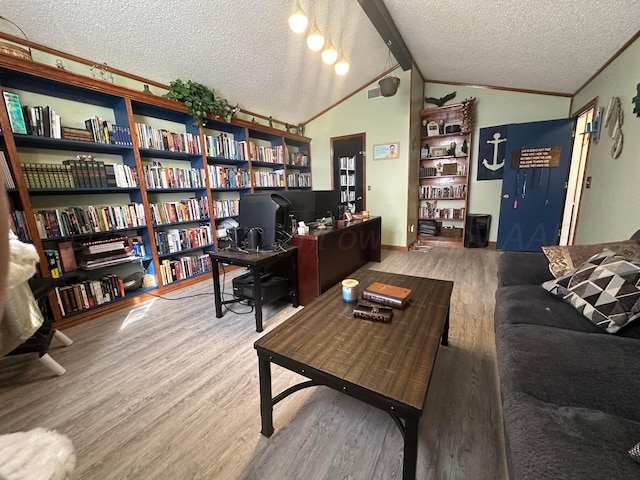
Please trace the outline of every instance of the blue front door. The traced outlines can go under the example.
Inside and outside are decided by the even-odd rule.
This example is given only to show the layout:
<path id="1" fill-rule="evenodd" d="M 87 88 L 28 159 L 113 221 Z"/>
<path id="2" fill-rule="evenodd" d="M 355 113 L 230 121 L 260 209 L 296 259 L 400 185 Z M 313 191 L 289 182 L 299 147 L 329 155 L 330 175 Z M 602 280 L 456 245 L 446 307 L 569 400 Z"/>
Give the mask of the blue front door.
<path id="1" fill-rule="evenodd" d="M 497 242 L 497 249 L 502 250 L 529 251 L 540 251 L 540 246 L 557 245 L 560 231 L 573 143 L 574 119 L 568 118 L 548 121 L 508 125 L 508 131 Z"/>

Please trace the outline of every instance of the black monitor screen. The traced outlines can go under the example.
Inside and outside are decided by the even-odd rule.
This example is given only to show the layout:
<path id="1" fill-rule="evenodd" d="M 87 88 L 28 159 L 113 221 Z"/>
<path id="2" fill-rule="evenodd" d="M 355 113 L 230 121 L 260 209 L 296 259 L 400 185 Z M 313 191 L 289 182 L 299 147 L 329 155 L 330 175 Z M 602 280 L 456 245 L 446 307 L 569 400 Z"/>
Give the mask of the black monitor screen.
<path id="1" fill-rule="evenodd" d="M 289 222 L 288 211 L 290 204 L 289 200 L 278 194 L 261 193 L 241 196 L 239 206 L 239 223 L 241 227 L 261 229 L 261 234 L 259 248 L 265 250 L 272 250 L 288 238 L 284 232 L 289 232 Z"/>

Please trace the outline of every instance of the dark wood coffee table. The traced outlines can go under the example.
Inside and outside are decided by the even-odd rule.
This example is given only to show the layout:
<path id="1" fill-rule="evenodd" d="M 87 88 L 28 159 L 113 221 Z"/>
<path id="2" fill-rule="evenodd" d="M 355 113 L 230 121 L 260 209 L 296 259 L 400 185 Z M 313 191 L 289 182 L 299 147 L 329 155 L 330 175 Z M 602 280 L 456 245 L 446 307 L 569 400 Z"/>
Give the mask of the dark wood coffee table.
<path id="1" fill-rule="evenodd" d="M 392 323 L 380 323 L 354 318 L 352 312 L 354 305 L 343 302 L 340 283 L 334 286 L 304 308 L 255 342 L 259 363 L 262 434 L 268 437 L 274 432 L 272 418 L 274 405 L 292 393 L 309 386 L 325 385 L 386 411 L 390 414 L 402 432 L 404 439 L 403 480 L 415 480 L 418 442 L 418 425 L 423 409 L 439 345 L 448 343 L 449 308 L 453 282 L 359 269 L 348 277 L 360 280 L 360 286 L 365 287 L 376 281 L 413 289 L 409 302 L 402 310 L 394 309 Z M 310 379 L 310 380 L 291 387 L 273 397 L 271 383 L 271 363 L 275 363 Z"/>

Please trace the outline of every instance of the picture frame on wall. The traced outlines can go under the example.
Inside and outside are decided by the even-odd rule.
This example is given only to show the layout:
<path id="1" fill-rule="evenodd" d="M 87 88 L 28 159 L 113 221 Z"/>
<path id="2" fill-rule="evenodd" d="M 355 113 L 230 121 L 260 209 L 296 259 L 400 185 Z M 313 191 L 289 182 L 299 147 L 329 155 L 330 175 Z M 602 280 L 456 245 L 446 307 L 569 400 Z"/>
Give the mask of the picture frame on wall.
<path id="1" fill-rule="evenodd" d="M 374 153 L 373 160 L 391 159 L 395 159 L 399 158 L 399 142 L 389 142 L 391 143 L 379 144 L 374 145 Z"/>

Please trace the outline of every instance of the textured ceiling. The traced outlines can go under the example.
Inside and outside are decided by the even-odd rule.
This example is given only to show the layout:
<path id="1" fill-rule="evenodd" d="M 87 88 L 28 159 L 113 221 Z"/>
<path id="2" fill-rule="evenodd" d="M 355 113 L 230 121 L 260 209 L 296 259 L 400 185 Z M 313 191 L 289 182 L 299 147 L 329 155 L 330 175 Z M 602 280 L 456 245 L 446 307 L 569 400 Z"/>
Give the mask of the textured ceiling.
<path id="1" fill-rule="evenodd" d="M 342 78 L 321 62 L 319 54 L 306 49 L 302 35 L 296 35 L 287 27 L 287 19 L 295 4 L 294 0 L 169 0 L 162 2 L 151 0 L 86 1 L 80 0 L 2 0 L 0 14 L 21 26 L 31 41 L 163 83 L 179 78 L 201 82 L 213 88 L 233 104 L 239 103 L 242 108 L 293 123 L 307 120 L 381 74 L 387 61 L 386 47 L 356 0 L 300 0 L 301 6 L 345 53 L 351 64 L 350 72 Z M 611 0 L 600 2 L 536 0 L 532 1 L 489 0 L 482 2 L 466 0 L 385 0 L 388 9 L 423 75 L 428 79 L 567 93 L 573 93 L 628 40 L 640 29 L 640 0 Z M 1 31 L 19 36 L 7 22 L 0 22 Z"/>

